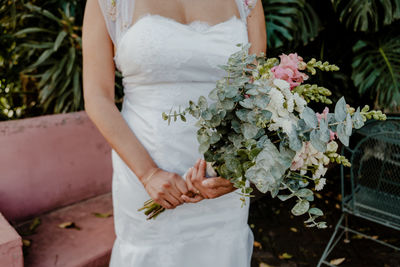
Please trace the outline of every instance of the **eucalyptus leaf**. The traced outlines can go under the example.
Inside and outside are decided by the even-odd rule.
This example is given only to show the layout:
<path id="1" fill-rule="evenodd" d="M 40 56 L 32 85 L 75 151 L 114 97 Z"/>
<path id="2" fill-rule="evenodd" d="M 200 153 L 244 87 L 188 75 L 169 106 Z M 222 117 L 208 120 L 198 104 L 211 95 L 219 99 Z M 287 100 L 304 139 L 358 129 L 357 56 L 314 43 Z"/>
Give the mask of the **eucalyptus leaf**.
<path id="1" fill-rule="evenodd" d="M 254 137 L 257 133 L 259 129 L 258 127 L 252 124 L 248 123 L 243 123 L 241 127 L 243 134 L 246 139 L 250 139 Z"/>
<path id="2" fill-rule="evenodd" d="M 246 122 L 248 121 L 247 116 L 250 111 L 248 110 L 242 109 L 240 109 L 235 112 L 236 115 L 241 121 Z"/>
<path id="3" fill-rule="evenodd" d="M 298 216 L 305 214 L 309 209 L 310 205 L 309 201 L 303 199 L 303 200 L 298 201 L 296 205 L 293 207 L 291 211 L 293 215 Z"/>
<path id="4" fill-rule="evenodd" d="M 336 102 L 335 109 L 335 118 L 337 122 L 343 122 L 346 118 L 347 111 L 346 104 L 344 97 L 341 97 L 337 103 Z"/>
<path id="5" fill-rule="evenodd" d="M 316 149 L 321 152 L 325 152 L 327 147 L 327 146 L 326 142 L 321 141 L 321 134 L 319 130 L 313 130 L 310 135 L 310 139 L 312 146 Z"/>
<path id="6" fill-rule="evenodd" d="M 351 136 L 352 132 L 352 128 L 353 128 L 351 115 L 348 113 L 346 117 L 345 132 L 345 133 L 347 136 Z"/>
<path id="7" fill-rule="evenodd" d="M 256 89 L 251 89 L 247 91 L 246 90 L 246 94 L 255 96 L 259 94 L 258 90 Z"/>
<path id="8" fill-rule="evenodd" d="M 207 103 L 207 99 L 203 96 L 200 96 L 198 100 L 198 105 L 200 109 L 206 109 L 208 105 Z"/>
<path id="9" fill-rule="evenodd" d="M 316 114 L 311 108 L 307 107 L 306 107 L 301 115 L 302 115 L 302 118 L 306 124 L 308 126 L 311 128 L 316 128 L 318 125 L 318 120 Z"/>
<path id="10" fill-rule="evenodd" d="M 231 110 L 233 109 L 235 104 L 233 100 L 229 99 L 225 99 L 224 101 L 221 101 L 221 103 L 224 109 L 227 110 Z"/>
<path id="11" fill-rule="evenodd" d="M 252 98 L 248 98 L 244 99 L 245 100 L 239 102 L 239 104 L 243 107 L 248 109 L 252 109 L 254 106 L 254 102 Z"/>
<path id="12" fill-rule="evenodd" d="M 302 147 L 303 145 L 299 137 L 298 136 L 297 132 L 294 127 L 293 127 L 291 132 L 290 132 L 288 136 L 289 138 L 289 146 L 292 150 L 297 151 L 299 151 Z"/>
<path id="13" fill-rule="evenodd" d="M 280 195 L 276 196 L 282 201 L 285 201 L 295 196 L 295 194 L 291 194 L 289 195 Z"/>
<path id="14" fill-rule="evenodd" d="M 209 149 L 210 145 L 209 143 L 203 143 L 199 145 L 199 153 L 204 154 Z"/>
<path id="15" fill-rule="evenodd" d="M 313 192 L 309 189 L 305 188 L 300 189 L 299 191 L 295 192 L 295 195 L 299 197 L 305 198 L 308 197 L 313 196 Z"/>
<path id="16" fill-rule="evenodd" d="M 320 122 L 320 140 L 323 142 L 329 142 L 330 138 L 330 132 L 328 127 L 328 123 L 323 117 Z"/>
<path id="17" fill-rule="evenodd" d="M 343 145 L 348 146 L 349 144 L 349 137 L 346 133 L 345 126 L 343 123 L 337 126 L 337 132 L 336 132 L 339 139 L 343 144 Z"/>
<path id="18" fill-rule="evenodd" d="M 352 119 L 353 119 L 354 128 L 357 129 L 359 129 L 364 126 L 364 122 L 362 117 L 360 113 L 360 108 L 359 106 L 354 114 Z"/>
<path id="19" fill-rule="evenodd" d="M 321 210 L 317 208 L 311 208 L 308 212 L 313 215 L 322 216 L 323 216 L 323 214 L 322 210 Z"/>

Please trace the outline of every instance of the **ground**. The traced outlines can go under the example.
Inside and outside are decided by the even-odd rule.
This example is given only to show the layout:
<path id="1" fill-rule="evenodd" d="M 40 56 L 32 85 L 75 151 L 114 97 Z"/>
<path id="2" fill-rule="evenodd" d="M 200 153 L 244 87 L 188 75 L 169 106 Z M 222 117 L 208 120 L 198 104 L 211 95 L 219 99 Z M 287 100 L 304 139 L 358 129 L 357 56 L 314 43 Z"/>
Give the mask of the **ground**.
<path id="1" fill-rule="evenodd" d="M 323 230 L 312 228 L 306 228 L 303 223 L 305 217 L 294 217 L 289 213 L 294 202 L 282 202 L 267 195 L 253 203 L 250 208 L 249 224 L 252 228 L 256 242 L 253 252 L 252 267 L 281 267 L 285 266 L 296 267 L 316 266 L 333 232 L 335 226 L 341 214 L 340 175 L 338 166 L 328 171 L 328 183 L 314 203 L 326 213 L 324 219 L 329 227 Z M 346 243 L 341 240 L 328 258 L 328 261 L 346 258 L 339 266 L 364 267 L 373 267 L 377 266 L 388 267 L 400 266 L 400 252 L 353 234 L 349 234 L 350 243 Z M 361 232 L 366 233 L 400 247 L 400 232 L 356 217 L 352 216 L 349 219 L 349 224 Z"/>

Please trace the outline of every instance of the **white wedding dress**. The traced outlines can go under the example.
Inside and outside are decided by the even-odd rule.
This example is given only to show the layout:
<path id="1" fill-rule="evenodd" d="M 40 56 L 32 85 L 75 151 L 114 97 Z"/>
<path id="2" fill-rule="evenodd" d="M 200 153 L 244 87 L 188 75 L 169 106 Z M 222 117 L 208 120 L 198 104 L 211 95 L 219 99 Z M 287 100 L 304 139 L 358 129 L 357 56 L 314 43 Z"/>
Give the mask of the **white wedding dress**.
<path id="1" fill-rule="evenodd" d="M 198 151 L 194 119 L 188 115 L 186 124 L 179 120 L 168 125 L 161 117 L 162 112 L 168 113 L 171 108 L 186 107 L 190 99 L 196 101 L 200 95 L 206 96 L 215 86 L 215 82 L 226 74 L 218 66 L 226 63 L 230 54 L 239 50 L 236 44 L 248 42 L 246 18 L 249 11 L 244 0 L 236 0 L 241 17 L 232 16 L 229 20 L 213 25 L 198 21 L 190 24 L 184 24 L 156 14 L 145 14 L 131 26 L 131 19 L 135 1 L 99 0 L 110 35 L 116 47 L 115 64 L 122 73 L 125 97 L 123 102 L 122 115 L 134 133 L 160 168 L 183 175 L 202 156 Z M 112 252 L 110 267 L 245 267 L 250 265 L 253 243 L 253 235 L 247 223 L 249 202 L 243 207 L 238 194 L 233 192 L 211 200 L 207 199 L 195 204 L 184 204 L 172 210 L 166 210 L 154 220 L 146 220 L 146 216 L 138 210 L 149 197 L 139 180 L 114 150 L 112 153 L 112 161 L 114 170 L 112 187 L 116 238 Z"/>

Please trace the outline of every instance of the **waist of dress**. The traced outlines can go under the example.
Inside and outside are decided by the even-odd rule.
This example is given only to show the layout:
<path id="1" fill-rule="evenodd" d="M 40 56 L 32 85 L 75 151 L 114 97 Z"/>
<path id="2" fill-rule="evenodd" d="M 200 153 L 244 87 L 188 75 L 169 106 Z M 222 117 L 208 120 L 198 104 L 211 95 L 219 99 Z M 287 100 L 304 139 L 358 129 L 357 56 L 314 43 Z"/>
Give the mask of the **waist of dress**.
<path id="1" fill-rule="evenodd" d="M 211 81 L 207 82 L 197 82 L 190 81 L 186 82 L 166 82 L 143 84 L 124 84 L 124 103 L 129 103 L 128 106 L 134 109 L 136 108 L 161 111 L 169 111 L 172 107 L 177 108 L 180 106 L 187 106 L 191 100 L 197 103 L 199 97 L 204 95 L 207 99 L 209 92 L 215 88 L 215 82 Z"/>

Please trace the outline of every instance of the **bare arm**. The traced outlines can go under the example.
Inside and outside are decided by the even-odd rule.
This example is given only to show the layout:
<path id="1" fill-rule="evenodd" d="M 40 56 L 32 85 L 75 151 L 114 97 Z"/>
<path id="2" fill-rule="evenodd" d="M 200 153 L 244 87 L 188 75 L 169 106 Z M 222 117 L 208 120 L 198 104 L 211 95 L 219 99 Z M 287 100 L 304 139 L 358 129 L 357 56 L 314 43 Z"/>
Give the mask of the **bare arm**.
<path id="1" fill-rule="evenodd" d="M 267 42 L 266 29 L 264 12 L 261 0 L 257 0 L 257 3 L 247 18 L 247 22 L 248 36 L 249 42 L 252 44 L 250 50 L 250 54 L 258 54 L 262 52 L 266 53 L 267 46 Z"/>
<path id="2" fill-rule="evenodd" d="M 107 31 L 104 19 L 97 0 L 88 0 L 86 6 L 83 27 L 82 41 L 83 47 L 83 80 L 85 109 L 88 115 L 112 147 L 141 181 L 152 198 L 168 209 L 182 203 L 180 200 L 180 195 L 187 192 L 187 188 L 183 179 L 176 174 L 166 172 L 159 169 L 149 154 L 131 130 L 121 115 L 114 103 L 115 72 L 115 68 L 113 60 L 113 45 Z M 145 179 L 151 174 L 151 180 Z"/>

